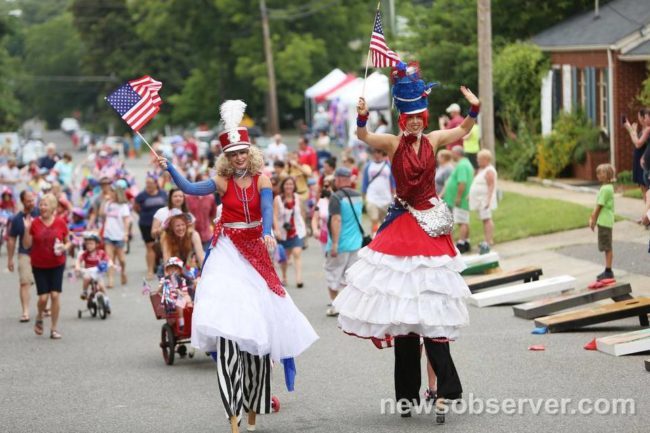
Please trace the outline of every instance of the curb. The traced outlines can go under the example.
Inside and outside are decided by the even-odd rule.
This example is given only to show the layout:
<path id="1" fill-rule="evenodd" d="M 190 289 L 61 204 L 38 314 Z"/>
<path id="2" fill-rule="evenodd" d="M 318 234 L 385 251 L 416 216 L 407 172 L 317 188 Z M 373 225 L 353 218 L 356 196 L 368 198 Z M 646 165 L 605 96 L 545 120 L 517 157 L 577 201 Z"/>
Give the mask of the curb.
<path id="1" fill-rule="evenodd" d="M 575 192 L 588 193 L 595 195 L 599 194 L 598 193 L 598 189 L 590 187 L 582 186 L 576 186 L 553 180 L 547 179 L 541 179 L 537 177 L 528 177 L 527 180 L 529 182 L 548 187 L 552 187 L 566 190 Z"/>

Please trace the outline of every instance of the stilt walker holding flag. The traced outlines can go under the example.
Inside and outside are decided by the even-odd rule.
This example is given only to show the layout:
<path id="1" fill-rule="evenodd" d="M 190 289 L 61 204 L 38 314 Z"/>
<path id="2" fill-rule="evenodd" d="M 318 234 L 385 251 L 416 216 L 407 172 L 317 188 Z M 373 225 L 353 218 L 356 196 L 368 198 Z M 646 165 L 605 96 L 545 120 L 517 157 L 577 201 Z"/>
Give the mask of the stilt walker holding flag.
<path id="1" fill-rule="evenodd" d="M 243 409 L 248 413 L 248 431 L 255 430 L 256 414 L 271 413 L 271 394 L 270 389 L 271 359 L 284 364 L 287 387 L 292 391 L 295 371 L 294 359 L 309 347 L 318 337 L 306 318 L 297 308 L 283 286 L 273 266 L 269 253 L 277 245 L 272 233 L 273 211 L 273 198 L 270 179 L 260 172 L 264 165 L 261 151 L 250 143 L 247 129 L 240 126 L 246 105 L 241 101 L 226 101 L 220 106 L 224 130 L 219 137 L 224 152 L 217 161 L 217 176 L 213 179 L 191 184 L 164 158 L 159 158 L 160 166 L 168 170 L 177 186 L 188 195 L 207 195 L 217 192 L 222 196 L 223 209 L 221 218 L 216 224 L 210 250 L 204 262 L 202 277 L 196 290 L 192 323 L 192 345 L 205 352 L 212 352 L 216 362 L 219 390 L 233 432 L 237 432 Z"/>
<path id="2" fill-rule="evenodd" d="M 428 125 L 427 97 L 434 84 L 422 81 L 417 64 L 406 65 L 389 49 L 383 37 L 380 14 L 378 10 L 370 46 L 373 64 L 378 67 L 393 66 L 392 75 L 394 103 L 399 112 L 399 135 L 369 133 L 366 127 L 368 110 L 363 96 L 358 101 L 357 137 L 372 147 L 388 154 L 396 184 L 396 199 L 373 241 L 359 252 L 359 259 L 346 274 L 348 285 L 333 302 L 339 314 L 339 325 L 345 333 L 372 340 L 379 348 L 394 340 L 395 365 L 394 374 L 396 399 L 403 409 L 402 416 L 410 416 L 410 405 L 420 402 L 420 343 L 422 339 L 429 359 L 438 379 L 437 420 L 444 423 L 444 401 L 461 398 L 462 388 L 450 351 L 449 342 L 458 338 L 460 328 L 469 324 L 468 312 L 463 299 L 471 294 L 460 273 L 465 267 L 450 235 L 453 225 L 453 217 L 443 201 L 438 198 L 435 188 L 436 149 L 465 136 L 472 129 L 479 111 L 479 100 L 468 88 L 460 87 L 461 91 L 471 106 L 468 117 L 455 129 L 423 133 Z"/>

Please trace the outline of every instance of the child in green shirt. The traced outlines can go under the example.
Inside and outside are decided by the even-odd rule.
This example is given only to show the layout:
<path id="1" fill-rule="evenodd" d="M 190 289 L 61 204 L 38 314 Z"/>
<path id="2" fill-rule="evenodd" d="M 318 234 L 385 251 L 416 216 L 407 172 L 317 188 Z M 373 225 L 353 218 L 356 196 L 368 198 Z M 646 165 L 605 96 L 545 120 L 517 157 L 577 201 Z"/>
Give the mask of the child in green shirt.
<path id="1" fill-rule="evenodd" d="M 605 271 L 597 276 L 598 281 L 605 279 L 613 279 L 614 275 L 612 269 L 613 256 L 612 239 L 612 231 L 614 223 L 614 188 L 612 182 L 614 181 L 615 173 L 613 166 L 609 164 L 600 164 L 596 170 L 597 179 L 602 184 L 597 197 L 597 203 L 589 220 L 589 227 L 594 231 L 595 227 L 598 226 L 598 247 L 600 251 L 605 253 Z"/>

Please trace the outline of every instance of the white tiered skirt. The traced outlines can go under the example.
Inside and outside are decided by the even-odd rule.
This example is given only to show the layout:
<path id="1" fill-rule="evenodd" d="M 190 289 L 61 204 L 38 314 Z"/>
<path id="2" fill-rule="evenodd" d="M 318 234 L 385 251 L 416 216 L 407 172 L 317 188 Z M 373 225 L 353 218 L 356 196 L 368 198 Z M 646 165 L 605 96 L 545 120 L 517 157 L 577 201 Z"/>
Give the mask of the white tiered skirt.
<path id="1" fill-rule="evenodd" d="M 452 340 L 459 338 L 459 328 L 469 325 L 469 317 L 464 298 L 471 294 L 460 273 L 466 267 L 459 254 L 454 257 L 446 256 L 418 256 L 406 257 L 389 255 L 374 251 L 366 247 L 359 251 L 359 259 L 346 273 L 347 287 L 339 293 L 333 304 L 339 313 L 338 322 L 344 332 L 364 338 L 373 337 L 383 339 L 387 336 L 400 336 L 412 333 L 431 338 L 445 338 Z"/>
<path id="2" fill-rule="evenodd" d="M 245 258 L 241 255 L 227 235 L 221 235 L 208 258 L 195 294 L 192 328 L 191 345 L 202 351 L 209 352 L 217 351 L 217 338 L 222 337 L 237 343 L 240 349 L 256 356 L 270 355 L 272 359 L 278 361 L 282 359 L 297 357 L 319 338 L 308 321 L 295 305 L 288 293 L 283 297 L 278 296 L 269 289 L 266 282 Z"/>

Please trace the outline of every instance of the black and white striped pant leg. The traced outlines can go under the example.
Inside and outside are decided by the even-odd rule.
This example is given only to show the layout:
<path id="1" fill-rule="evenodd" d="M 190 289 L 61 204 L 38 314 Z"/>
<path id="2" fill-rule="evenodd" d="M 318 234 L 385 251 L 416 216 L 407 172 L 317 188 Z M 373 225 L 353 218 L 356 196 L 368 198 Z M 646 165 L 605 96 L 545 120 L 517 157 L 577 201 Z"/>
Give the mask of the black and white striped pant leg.
<path id="1" fill-rule="evenodd" d="M 220 337 L 218 340 L 218 349 L 217 370 L 219 390 L 228 419 L 235 415 L 240 422 L 241 420 L 244 393 L 242 388 L 243 380 L 243 370 L 242 355 L 237 344 L 229 340 Z"/>
<path id="2" fill-rule="evenodd" d="M 271 365 L 270 356 L 266 355 L 262 357 L 256 356 L 244 351 L 240 351 L 243 365 L 244 378 L 243 389 L 244 408 L 247 412 L 251 410 L 259 414 L 267 414 L 272 412 L 271 401 Z"/>

